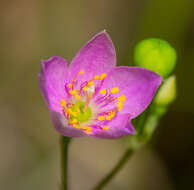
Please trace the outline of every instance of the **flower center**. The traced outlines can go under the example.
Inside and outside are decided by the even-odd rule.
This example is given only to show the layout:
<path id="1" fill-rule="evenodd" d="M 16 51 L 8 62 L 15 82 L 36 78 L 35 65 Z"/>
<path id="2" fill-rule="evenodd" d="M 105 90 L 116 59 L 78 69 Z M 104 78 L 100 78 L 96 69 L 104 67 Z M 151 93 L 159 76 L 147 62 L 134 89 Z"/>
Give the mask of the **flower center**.
<path id="1" fill-rule="evenodd" d="M 103 83 L 104 79 L 107 75 L 106 73 L 102 73 L 100 76 L 96 75 L 91 79 L 87 81 L 83 82 L 77 80 L 78 76 L 83 74 L 84 72 L 83 70 L 76 74 L 72 82 L 73 83 L 65 83 L 65 89 L 67 96 L 68 94 L 67 103 L 63 98 L 60 102 L 64 116 L 68 122 L 68 125 L 81 130 L 87 134 L 89 134 L 94 130 L 92 129 L 99 130 L 107 130 L 110 128 L 105 124 L 109 121 L 112 120 L 123 107 L 123 103 L 125 102 L 125 97 L 123 94 L 117 97 L 116 98 L 116 94 L 120 91 L 118 87 L 114 87 L 110 89 L 102 88 Z"/>
<path id="2" fill-rule="evenodd" d="M 77 110 L 77 114 L 75 116 L 71 116 L 70 119 L 71 120 L 76 120 L 81 124 L 85 122 L 89 121 L 92 115 L 92 111 L 90 107 L 89 106 L 85 109 L 87 110 L 84 110 L 86 103 L 82 101 L 79 101 L 77 102 L 73 105 L 71 109 L 72 109 L 73 112 L 76 112 Z"/>

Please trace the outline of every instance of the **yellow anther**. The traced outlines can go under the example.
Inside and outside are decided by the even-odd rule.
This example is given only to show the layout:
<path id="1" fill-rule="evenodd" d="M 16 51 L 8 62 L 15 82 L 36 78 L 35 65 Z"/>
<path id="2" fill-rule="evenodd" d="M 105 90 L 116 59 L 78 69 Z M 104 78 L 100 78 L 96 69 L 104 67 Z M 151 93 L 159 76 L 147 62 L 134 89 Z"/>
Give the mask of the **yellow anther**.
<path id="1" fill-rule="evenodd" d="M 112 118 L 109 114 L 106 118 L 106 120 L 111 120 Z"/>
<path id="2" fill-rule="evenodd" d="M 98 120 L 102 121 L 105 120 L 104 116 L 100 115 L 99 117 L 98 115 Z"/>
<path id="3" fill-rule="evenodd" d="M 99 80 L 103 80 L 107 75 L 106 73 L 102 73 L 99 78 Z"/>
<path id="4" fill-rule="evenodd" d="M 82 126 L 82 129 L 87 130 L 88 128 L 88 126 Z"/>
<path id="5" fill-rule="evenodd" d="M 68 108 L 66 111 L 68 112 L 66 113 L 73 116 L 77 116 L 77 113 L 75 112 L 73 112 L 71 108 Z"/>
<path id="6" fill-rule="evenodd" d="M 79 121 L 75 118 L 73 118 L 71 122 L 73 124 L 77 123 Z"/>
<path id="7" fill-rule="evenodd" d="M 101 129 L 106 130 L 110 129 L 109 128 L 108 126 L 105 126 Z"/>
<path id="8" fill-rule="evenodd" d="M 105 94 L 107 91 L 107 89 L 101 89 L 99 93 L 100 94 Z"/>
<path id="9" fill-rule="evenodd" d="M 82 70 L 77 74 L 83 74 L 84 72 L 84 70 Z"/>
<path id="10" fill-rule="evenodd" d="M 87 134 L 91 133 L 92 129 L 92 128 L 87 126 L 83 126 L 82 128 L 86 134 Z"/>
<path id="11" fill-rule="evenodd" d="M 120 101 L 119 100 L 117 104 L 118 106 L 122 105 L 122 102 Z"/>
<path id="12" fill-rule="evenodd" d="M 64 99 L 63 98 L 60 102 L 61 106 L 64 107 L 66 106 L 66 103 Z"/>
<path id="13" fill-rule="evenodd" d="M 87 91 L 87 86 L 84 86 L 83 89 L 85 91 Z"/>
<path id="14" fill-rule="evenodd" d="M 73 124 L 73 127 L 78 129 L 79 127 L 79 125 L 77 124 Z"/>
<path id="15" fill-rule="evenodd" d="M 72 88 L 73 86 L 73 84 L 69 83 L 68 86 L 68 88 Z"/>
<path id="16" fill-rule="evenodd" d="M 92 81 L 90 81 L 86 84 L 89 86 L 95 85 L 94 84 L 94 82 Z"/>
<path id="17" fill-rule="evenodd" d="M 125 102 L 125 98 L 126 99 L 124 95 L 122 95 L 116 99 L 118 99 L 118 101 L 123 102 Z"/>
<path id="18" fill-rule="evenodd" d="M 101 78 L 97 75 L 95 75 L 94 78 L 94 80 L 97 80 Z"/>
<path id="19" fill-rule="evenodd" d="M 111 117 L 113 118 L 115 115 L 116 114 L 115 111 L 111 111 L 110 114 Z"/>
<path id="20" fill-rule="evenodd" d="M 76 94 L 75 93 L 75 98 L 78 100 L 81 98 L 80 95 Z"/>
<path id="21" fill-rule="evenodd" d="M 78 113 L 79 115 L 80 111 L 80 110 L 77 106 L 76 109 L 76 113 Z"/>
<path id="22" fill-rule="evenodd" d="M 110 90 L 112 94 L 115 94 L 119 92 L 119 88 L 117 87 L 113 87 L 115 88 L 111 88 L 111 90 Z"/>
<path id="23" fill-rule="evenodd" d="M 123 106 L 122 102 L 118 102 L 117 107 L 119 112 L 120 111 L 121 111 L 123 107 Z"/>
<path id="24" fill-rule="evenodd" d="M 89 128 L 85 131 L 86 134 L 90 134 L 92 130 L 93 129 Z"/>
<path id="25" fill-rule="evenodd" d="M 88 129 L 86 131 L 87 134 L 90 134 L 92 130 L 91 126 L 90 128 L 89 126 Z"/>
<path id="26" fill-rule="evenodd" d="M 72 95 L 75 95 L 76 93 L 76 91 L 75 90 L 71 90 L 68 92 Z"/>
<path id="27" fill-rule="evenodd" d="M 118 111 L 121 111 L 122 109 L 122 107 L 118 107 Z"/>

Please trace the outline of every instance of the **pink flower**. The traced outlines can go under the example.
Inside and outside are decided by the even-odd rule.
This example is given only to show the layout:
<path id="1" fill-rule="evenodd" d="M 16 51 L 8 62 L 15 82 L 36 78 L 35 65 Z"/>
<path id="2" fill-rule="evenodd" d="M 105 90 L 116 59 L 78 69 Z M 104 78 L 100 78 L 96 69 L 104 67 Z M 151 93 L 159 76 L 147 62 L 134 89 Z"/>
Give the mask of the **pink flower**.
<path id="1" fill-rule="evenodd" d="M 146 69 L 137 67 L 130 67 L 124 66 L 116 67 L 116 56 L 114 46 L 110 38 L 106 32 L 101 32 L 89 41 L 76 55 L 69 66 L 68 65 L 66 60 L 60 57 L 55 56 L 45 61 L 42 61 L 42 66 L 40 74 L 40 89 L 50 111 L 53 124 L 58 132 L 65 136 L 74 137 L 89 136 L 101 138 L 118 138 L 124 135 L 132 134 L 136 133 L 131 123 L 131 120 L 143 112 L 150 103 L 157 89 L 161 82 L 161 77 L 155 73 Z"/>

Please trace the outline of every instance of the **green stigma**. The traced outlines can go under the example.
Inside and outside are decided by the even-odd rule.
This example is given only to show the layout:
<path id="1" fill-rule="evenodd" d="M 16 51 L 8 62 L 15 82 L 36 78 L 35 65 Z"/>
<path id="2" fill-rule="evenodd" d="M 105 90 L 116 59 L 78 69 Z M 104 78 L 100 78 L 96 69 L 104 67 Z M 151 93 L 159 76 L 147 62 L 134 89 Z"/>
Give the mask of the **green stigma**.
<path id="1" fill-rule="evenodd" d="M 79 101 L 75 103 L 72 107 L 72 111 L 74 111 L 78 113 L 77 114 L 76 116 L 71 116 L 71 119 L 76 119 L 81 123 L 83 123 L 89 121 L 90 117 L 91 119 L 92 113 L 91 108 L 88 106 L 86 110 L 84 111 L 86 112 L 83 111 L 85 106 L 85 102 L 81 101 Z M 78 110 L 80 111 L 77 112 L 77 111 Z"/>

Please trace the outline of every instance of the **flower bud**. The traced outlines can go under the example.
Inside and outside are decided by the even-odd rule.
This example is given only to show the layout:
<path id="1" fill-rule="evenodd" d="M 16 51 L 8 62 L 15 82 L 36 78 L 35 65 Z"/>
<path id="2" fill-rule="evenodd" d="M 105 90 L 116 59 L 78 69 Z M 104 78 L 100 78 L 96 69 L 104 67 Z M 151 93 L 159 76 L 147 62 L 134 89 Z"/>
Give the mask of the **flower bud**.
<path id="1" fill-rule="evenodd" d="M 174 48 L 167 42 L 163 40 L 155 38 L 150 38 L 139 42 L 136 46 L 134 52 L 134 62 L 136 66 L 138 66 L 146 68 L 155 72 L 165 78 L 169 76 L 173 70 L 176 64 L 176 52 Z"/>
<path id="2" fill-rule="evenodd" d="M 157 96 L 155 98 L 155 102 L 157 105 L 166 106 L 174 101 L 176 97 L 176 77 L 174 76 L 170 76 L 169 78 L 164 81 L 164 83 L 159 90 Z"/>

